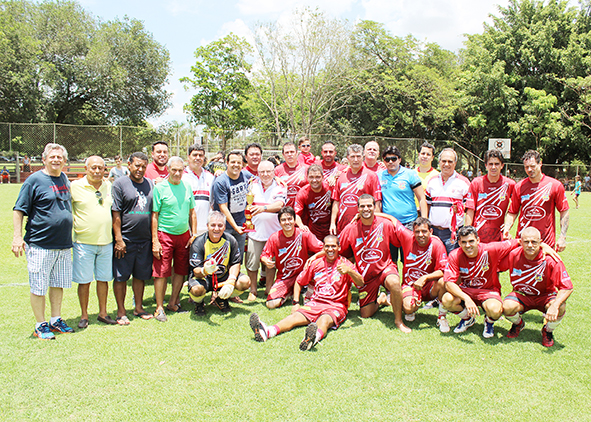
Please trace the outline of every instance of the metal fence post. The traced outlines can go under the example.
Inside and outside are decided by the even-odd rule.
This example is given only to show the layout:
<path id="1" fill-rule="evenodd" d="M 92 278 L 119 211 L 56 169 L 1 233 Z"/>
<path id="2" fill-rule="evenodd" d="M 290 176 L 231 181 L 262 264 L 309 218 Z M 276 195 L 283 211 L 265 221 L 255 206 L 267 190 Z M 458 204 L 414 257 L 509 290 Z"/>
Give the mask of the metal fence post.
<path id="1" fill-rule="evenodd" d="M 11 142 L 12 138 L 11 133 L 11 124 L 10 122 L 8 126 L 9 128 L 9 148 L 11 152 Z"/>
<path id="2" fill-rule="evenodd" d="M 53 123 L 53 143 L 56 143 L 56 123 Z"/>
<path id="3" fill-rule="evenodd" d="M 120 151 L 119 155 L 123 160 L 122 145 L 122 126 L 119 127 L 120 131 Z"/>

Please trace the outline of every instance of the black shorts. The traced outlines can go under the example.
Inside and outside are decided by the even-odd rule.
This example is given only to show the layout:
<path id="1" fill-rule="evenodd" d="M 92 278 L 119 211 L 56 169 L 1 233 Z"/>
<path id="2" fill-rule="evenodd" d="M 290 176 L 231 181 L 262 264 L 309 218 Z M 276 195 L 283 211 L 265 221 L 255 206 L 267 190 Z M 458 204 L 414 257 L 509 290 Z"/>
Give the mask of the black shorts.
<path id="1" fill-rule="evenodd" d="M 152 245 L 151 241 L 146 241 L 141 243 L 126 242 L 126 253 L 123 258 L 119 259 L 113 255 L 113 273 L 114 281 L 119 282 L 125 282 L 133 275 L 134 278 L 141 280 L 149 280 L 152 275 L 152 266 L 153 258 Z"/>
<path id="2" fill-rule="evenodd" d="M 211 276 L 209 276 L 204 279 L 199 279 L 194 277 L 189 278 L 188 283 L 188 291 L 190 292 L 193 287 L 197 285 L 201 285 L 205 288 L 206 292 L 213 292 L 213 282 Z M 221 280 L 218 279 L 218 283 L 220 284 L 224 282 L 228 279 L 228 275 Z M 239 272 L 237 279 L 239 279 L 243 274 Z"/>

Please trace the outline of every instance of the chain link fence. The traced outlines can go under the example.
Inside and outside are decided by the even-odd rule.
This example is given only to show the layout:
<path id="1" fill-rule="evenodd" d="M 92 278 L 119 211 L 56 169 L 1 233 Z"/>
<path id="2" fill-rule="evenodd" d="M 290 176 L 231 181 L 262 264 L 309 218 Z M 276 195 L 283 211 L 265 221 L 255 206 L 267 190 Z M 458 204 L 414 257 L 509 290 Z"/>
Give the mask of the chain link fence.
<path id="1" fill-rule="evenodd" d="M 188 146 L 195 143 L 204 144 L 208 158 L 220 151 L 243 150 L 248 144 L 256 142 L 262 145 L 264 159 L 277 155 L 281 156 L 282 145 L 289 140 L 297 144 L 302 134 L 291 134 L 286 136 L 271 132 L 239 131 L 234 138 L 224 141 L 218 138 L 210 138 L 207 133 L 202 134 L 195 128 L 170 128 L 164 133 L 153 128 L 124 126 L 89 126 L 42 123 L 35 124 L 13 123 L 0 123 L 0 169 L 5 165 L 14 176 L 17 156 L 23 170 L 22 160 L 26 154 L 31 160 L 31 171 L 42 167 L 41 155 L 46 144 L 52 142 L 64 145 L 69 153 L 69 166 L 74 167 L 83 167 L 82 163 L 89 155 L 98 155 L 104 157 L 110 165 L 113 157 L 117 155 L 124 157 L 136 151 L 143 151 L 149 155 L 152 143 L 158 140 L 165 140 L 170 145 L 170 154 L 185 157 Z M 327 141 L 333 142 L 341 159 L 346 156 L 347 147 L 352 144 L 359 144 L 363 146 L 372 140 L 378 143 L 382 152 L 388 145 L 395 145 L 401 152 L 403 165 L 415 168 L 418 163 L 418 152 L 423 142 L 427 141 L 435 146 L 437 155 L 443 148 L 452 147 L 458 154 L 457 170 L 471 179 L 485 172 L 483 160 L 451 140 L 428 140 L 416 138 L 399 138 L 368 136 L 350 136 L 338 134 L 313 134 L 309 136 L 312 145 L 311 152 L 320 158 L 322 144 Z M 575 176 L 579 175 L 583 178 L 588 175 L 589 169 L 586 165 L 543 165 L 543 172 L 563 182 L 567 187 L 572 188 Z M 505 174 L 517 180 L 527 177 L 522 164 L 516 156 L 505 165 Z M 591 189 L 591 184 L 583 182 L 587 189 Z M 437 156 L 432 165 L 437 168 Z"/>

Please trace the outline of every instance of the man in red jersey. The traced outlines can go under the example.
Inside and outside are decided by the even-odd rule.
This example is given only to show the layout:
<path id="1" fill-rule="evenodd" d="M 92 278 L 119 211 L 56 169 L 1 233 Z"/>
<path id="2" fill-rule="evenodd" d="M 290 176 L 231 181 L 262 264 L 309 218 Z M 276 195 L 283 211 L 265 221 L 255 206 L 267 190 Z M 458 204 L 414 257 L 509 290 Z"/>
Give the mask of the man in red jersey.
<path id="1" fill-rule="evenodd" d="M 364 153 L 364 159 L 363 166 L 367 169 L 375 173 L 387 170 L 386 165 L 382 162 L 378 161 L 378 157 L 380 156 L 380 148 L 378 143 L 374 141 L 370 141 L 365 144 Z"/>
<path id="2" fill-rule="evenodd" d="M 303 269 L 305 263 L 308 259 L 310 254 L 316 253 L 322 250 L 322 244 L 310 231 L 303 231 L 295 226 L 295 213 L 292 207 L 282 207 L 278 214 L 279 221 L 282 229 L 271 236 L 265 245 L 260 259 L 269 269 L 277 268 L 276 279 L 268 295 L 266 304 L 268 308 L 273 309 L 282 306 L 288 296 L 292 296 L 297 300 L 297 297 L 293 296 L 293 289 L 296 278 Z"/>
<path id="3" fill-rule="evenodd" d="M 472 226 L 464 226 L 458 230 L 458 237 L 460 248 L 453 251 L 448 258 L 448 263 L 444 273 L 445 287 L 447 291 L 442 298 L 443 307 L 449 311 L 457 313 L 461 320 L 454 330 L 454 334 L 464 332 L 475 323 L 474 316 L 479 315 L 478 305 L 482 307 L 486 315 L 484 326 L 483 337 L 490 338 L 494 336 L 494 322 L 500 318 L 502 314 L 501 286 L 499 281 L 498 272 L 507 268 L 500 268 L 502 260 L 506 258 L 511 251 L 519 245 L 518 241 L 514 240 L 484 244 L 480 242 L 476 229 Z"/>
<path id="4" fill-rule="evenodd" d="M 358 199 L 362 194 L 371 194 L 376 201 L 376 211 L 381 211 L 381 188 L 377 175 L 373 172 L 363 167 L 362 147 L 356 143 L 347 148 L 347 157 L 349 164 L 349 169 L 340 175 L 338 179 L 332 194 L 333 204 L 331 216 L 330 233 L 335 234 L 341 233 L 345 227 L 357 213 Z"/>
<path id="5" fill-rule="evenodd" d="M 323 180 L 331 187 L 335 186 L 336 181 L 341 173 L 346 170 L 347 166 L 337 163 L 335 160 L 337 153 L 335 145 L 332 141 L 326 141 L 322 146 L 321 153 L 322 159 L 320 163 L 322 167 L 323 176 Z"/>
<path id="6" fill-rule="evenodd" d="M 515 188 L 515 181 L 500 174 L 505 163 L 501 152 L 497 150 L 490 150 L 485 153 L 484 158 L 487 174 L 474 179 L 470 185 L 466 207 L 465 225 L 472 225 L 477 229 L 481 243 L 487 243 L 502 240 L 502 228 L 511 197 Z"/>
<path id="7" fill-rule="evenodd" d="M 309 183 L 297 193 L 295 204 L 296 223 L 301 230 L 306 231 L 310 231 L 315 235 L 317 239 L 322 239 L 329 234 L 331 211 L 332 210 L 331 189 L 327 185 L 323 183 L 323 177 L 322 168 L 317 164 L 312 164 L 307 170 L 307 179 Z"/>
<path id="8" fill-rule="evenodd" d="M 411 232 L 402 226 L 396 231 L 404 253 L 404 261 L 402 287 L 403 310 L 407 321 L 413 321 L 415 317 L 414 313 L 418 310 L 423 300 L 429 301 L 438 298 L 440 303 L 443 295 L 446 291 L 444 286 L 443 273 L 447 263 L 447 254 L 443 242 L 435 236 L 431 236 L 433 232 L 430 221 L 426 218 L 418 217 L 413 223 L 413 231 Z M 449 332 L 450 328 L 446 318 L 447 310 L 440 304 L 437 325 L 442 333 Z"/>
<path id="9" fill-rule="evenodd" d="M 283 146 L 282 151 L 285 162 L 275 167 L 275 175 L 287 185 L 287 202 L 286 206 L 294 207 L 295 203 L 295 199 L 298 191 L 308 183 L 307 181 L 306 174 L 307 166 L 298 163 L 297 158 L 296 145 L 292 142 L 286 142 Z"/>
<path id="10" fill-rule="evenodd" d="M 510 230 L 519 211 L 518 237 L 525 227 L 535 227 L 540 231 L 543 242 L 555 248 L 559 253 L 566 248 L 566 236 L 569 224 L 569 206 L 564 187 L 559 181 L 543 174 L 541 157 L 537 151 L 528 150 L 522 158 L 528 178 L 517 183 L 505 221 L 503 237 L 508 239 Z M 555 209 L 559 210 L 561 231 L 557 242 L 555 234 Z"/>
<path id="11" fill-rule="evenodd" d="M 562 261 L 558 261 L 550 257 L 543 252 L 541 246 L 542 242 L 539 230 L 532 227 L 527 227 L 522 231 L 520 241 L 521 247 L 511 252 L 508 259 L 511 283 L 513 287 L 513 292 L 506 296 L 503 305 L 505 318 L 511 322 L 512 326 L 506 337 L 515 338 L 519 335 L 525 324 L 520 315 L 530 310 L 535 309 L 545 314 L 545 323 L 542 329 L 542 344 L 547 347 L 554 346 L 553 331 L 560 323 L 565 313 L 566 301 L 572 292 L 573 285 Z"/>
<path id="12" fill-rule="evenodd" d="M 394 323 L 397 328 L 406 333 L 412 331 L 402 322 L 402 296 L 400 282 L 396 265 L 392 261 L 390 255 L 390 245 L 401 247 L 396 234 L 400 223 L 394 224 L 386 218 L 375 215 L 376 201 L 370 194 L 362 194 L 358 200 L 359 219 L 345 228 L 340 236 L 342 256 L 349 258 L 354 257 L 358 271 L 363 277 L 365 284 L 363 288 L 359 290 L 359 298 L 360 314 L 362 318 L 368 318 L 375 314 L 379 307 L 377 301 L 380 286 L 384 286 L 390 293 L 392 307 L 395 319 Z"/>
<path id="13" fill-rule="evenodd" d="M 167 165 L 169 158 L 168 144 L 164 141 L 157 141 L 152 144 L 152 163 L 148 164 L 144 177 L 153 180 L 155 184 L 167 179 L 169 174 Z"/>
<path id="14" fill-rule="evenodd" d="M 250 325 L 254 333 L 256 341 L 264 342 L 280 333 L 289 331 L 295 327 L 307 325 L 305 336 L 300 345 L 300 351 L 309 350 L 324 337 L 330 328 L 337 329 L 346 318 L 348 312 L 350 287 L 353 282 L 359 289 L 364 285 L 363 279 L 350 262 L 344 258 L 339 256 L 339 246 L 338 237 L 329 234 L 324 240 L 323 248 L 325 256 L 315 260 L 298 276 L 294 289 L 294 297 L 299 297 L 301 288 L 313 282 L 315 286 L 311 300 L 302 306 L 296 303 L 293 307 L 291 314 L 274 325 L 269 327 L 261 321 L 256 313 L 250 315 Z"/>

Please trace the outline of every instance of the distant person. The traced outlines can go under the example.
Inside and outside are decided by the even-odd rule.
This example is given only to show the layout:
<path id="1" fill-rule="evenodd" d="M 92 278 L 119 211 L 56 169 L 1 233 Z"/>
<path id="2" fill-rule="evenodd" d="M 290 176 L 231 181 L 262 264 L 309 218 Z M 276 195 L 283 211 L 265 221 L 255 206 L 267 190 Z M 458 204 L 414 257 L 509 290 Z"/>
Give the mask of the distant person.
<path id="1" fill-rule="evenodd" d="M 225 163 L 225 155 L 223 151 L 218 151 L 209 161 L 205 168 L 206 170 L 215 175 L 217 171 L 222 171 L 222 172 L 226 171 L 227 167 Z"/>
<path id="2" fill-rule="evenodd" d="M 261 162 L 262 158 L 263 151 L 261 145 L 257 143 L 251 143 L 245 147 L 245 152 L 246 166 L 242 170 L 248 181 L 252 176 L 258 176 L 258 167 Z"/>
<path id="3" fill-rule="evenodd" d="M 51 142 L 45 146 L 42 158 L 45 168 L 30 175 L 21 187 L 13 212 L 14 233 L 12 247 L 12 251 L 17 258 L 26 253 L 29 274 L 30 294 L 30 302 L 36 321 L 34 335 L 43 340 L 55 339 L 54 332 L 71 334 L 74 330 L 65 323 L 61 316 L 63 289 L 71 287 L 72 277 L 72 229 L 73 223 L 70 188 L 70 184 L 66 175 L 62 171 L 67 161 L 67 150 L 62 146 Z M 51 318 L 48 324 L 45 318 L 46 295 L 48 295 L 51 306 Z M 24 240 L 22 236 L 22 222 L 27 215 Z"/>
<path id="4" fill-rule="evenodd" d="M 31 166 L 30 168 L 31 159 L 27 156 L 29 155 L 25 154 L 23 160 L 23 171 L 26 172 L 31 172 Z"/>
<path id="5" fill-rule="evenodd" d="M 298 152 L 297 160 L 298 164 L 308 166 L 316 162 L 316 157 L 310 152 L 311 148 L 311 142 L 307 136 L 304 136 L 299 139 L 298 144 L 299 154 Z"/>
<path id="6" fill-rule="evenodd" d="M 127 167 L 123 166 L 122 165 L 122 160 L 121 158 L 118 154 L 116 157 L 115 155 L 115 160 L 116 166 L 112 168 L 111 169 L 109 173 L 109 180 L 111 183 L 118 179 L 119 178 L 124 176 L 129 175 L 129 171 Z"/>
<path id="7" fill-rule="evenodd" d="M 167 179 L 169 174 L 167 165 L 169 158 L 169 151 L 168 144 L 164 141 L 157 141 L 152 144 L 152 163 L 149 164 L 146 170 L 145 177 L 152 180 L 157 184 Z"/>
<path id="8" fill-rule="evenodd" d="M 575 204 L 577 210 L 579 207 L 579 197 L 581 193 L 582 184 L 581 182 L 581 178 L 578 174 L 575 177 L 575 183 L 571 196 L 573 196 Z"/>
<path id="9" fill-rule="evenodd" d="M 10 183 L 10 173 L 6 166 L 4 166 L 1 172 L 2 179 L 2 183 Z"/>
<path id="10" fill-rule="evenodd" d="M 529 150 L 523 155 L 522 160 L 528 177 L 517 183 L 505 221 L 503 233 L 504 238 L 509 238 L 509 232 L 519 212 L 519 220 L 517 232 L 517 238 L 525 227 L 536 227 L 542 235 L 542 241 L 560 252 L 566 248 L 566 237 L 569 225 L 569 206 L 563 185 L 557 180 L 542 173 L 542 161 L 540 155 L 537 151 Z M 559 210 L 561 231 L 557 241 L 556 237 L 555 210 Z"/>

